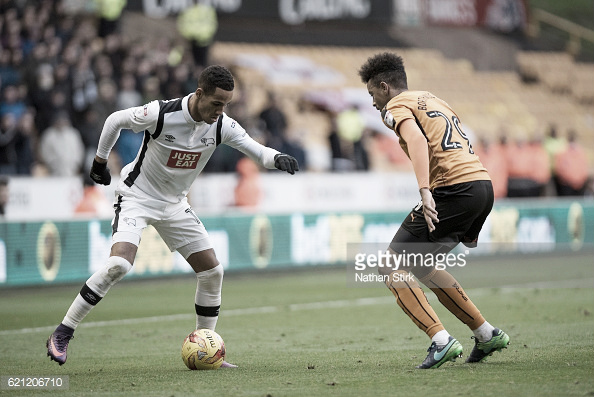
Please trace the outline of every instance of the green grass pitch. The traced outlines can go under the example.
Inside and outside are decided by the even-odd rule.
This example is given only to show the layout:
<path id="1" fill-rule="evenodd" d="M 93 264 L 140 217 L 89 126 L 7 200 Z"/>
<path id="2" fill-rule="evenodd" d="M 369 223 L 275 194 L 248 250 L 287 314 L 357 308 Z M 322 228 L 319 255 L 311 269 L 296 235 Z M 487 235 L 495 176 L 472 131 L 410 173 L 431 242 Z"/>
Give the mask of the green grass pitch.
<path id="1" fill-rule="evenodd" d="M 193 303 L 195 288 L 195 277 L 157 279 L 145 281 L 124 281 L 117 285 L 78 328 L 70 345 L 68 362 L 60 367 L 46 356 L 45 341 L 76 295 L 81 285 L 0 290 L 0 376 L 69 376 L 69 387 L 65 390 L 18 390 L 2 387 L 1 396 L 274 396 L 594 396 L 594 288 L 559 288 L 555 283 L 538 287 L 500 287 L 514 283 L 513 276 L 503 276 L 499 286 L 466 287 L 469 295 L 492 324 L 505 330 L 511 337 L 511 346 L 480 364 L 464 364 L 464 358 L 435 370 L 415 370 L 415 366 L 424 359 L 429 341 L 402 312 L 387 289 L 348 287 L 344 268 L 304 268 L 298 271 L 246 274 L 228 274 L 224 283 L 223 304 L 217 330 L 225 340 L 229 360 L 240 368 L 211 371 L 189 371 L 180 357 L 181 342 L 194 326 Z M 467 356 L 472 348 L 471 332 L 440 305 L 429 291 L 428 296 L 449 332 L 460 340 Z M 594 267 L 591 254 L 586 256 L 539 258 L 537 263 L 551 268 L 580 260 L 586 269 Z M 462 285 L 481 276 L 468 271 L 455 274 Z M 558 276 L 573 279 L 581 275 L 560 272 Z M 503 266 L 501 259 L 490 264 Z"/>

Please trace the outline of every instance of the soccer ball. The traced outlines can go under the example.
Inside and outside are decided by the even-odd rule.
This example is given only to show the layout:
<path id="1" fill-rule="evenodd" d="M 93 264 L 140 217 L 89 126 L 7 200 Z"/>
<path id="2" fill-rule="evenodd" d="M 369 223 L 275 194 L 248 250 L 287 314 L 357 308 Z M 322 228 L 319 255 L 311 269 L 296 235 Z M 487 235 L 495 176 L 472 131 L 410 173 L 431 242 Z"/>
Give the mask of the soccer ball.
<path id="1" fill-rule="evenodd" d="M 203 370 L 218 369 L 223 363 L 225 356 L 225 349 L 224 342 L 220 335 L 214 331 L 209 329 L 198 329 L 189 334 L 183 342 L 181 352 L 182 358 L 187 367 L 192 370 Z"/>

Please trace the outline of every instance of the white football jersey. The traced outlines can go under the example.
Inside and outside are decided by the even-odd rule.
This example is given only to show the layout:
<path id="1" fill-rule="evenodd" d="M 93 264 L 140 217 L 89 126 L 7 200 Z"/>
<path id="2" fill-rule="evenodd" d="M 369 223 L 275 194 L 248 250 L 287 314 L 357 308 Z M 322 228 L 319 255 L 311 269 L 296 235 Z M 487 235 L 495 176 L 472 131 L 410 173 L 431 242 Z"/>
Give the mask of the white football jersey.
<path id="1" fill-rule="evenodd" d="M 107 120 L 102 133 L 97 153 L 98 157 L 107 158 L 122 128 L 127 128 L 137 132 L 144 131 L 144 140 L 135 159 L 121 170 L 121 176 L 117 191 L 125 194 L 126 192 L 172 203 L 180 202 L 187 194 L 192 184 L 205 166 L 218 144 L 226 144 L 242 152 L 256 162 L 269 169 L 274 169 L 274 156 L 279 152 L 255 142 L 237 122 L 223 113 L 215 123 L 195 122 L 188 111 L 188 101 L 192 94 L 182 98 L 166 101 L 153 101 L 145 105 L 116 112 Z"/>

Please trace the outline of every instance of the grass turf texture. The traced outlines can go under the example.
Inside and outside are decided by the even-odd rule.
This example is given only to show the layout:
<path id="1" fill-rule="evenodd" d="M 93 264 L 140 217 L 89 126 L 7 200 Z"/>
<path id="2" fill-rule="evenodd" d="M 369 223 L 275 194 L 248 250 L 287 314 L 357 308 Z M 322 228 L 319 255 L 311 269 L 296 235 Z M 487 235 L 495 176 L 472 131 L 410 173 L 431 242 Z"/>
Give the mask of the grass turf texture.
<path id="1" fill-rule="evenodd" d="M 511 337 L 511 346 L 480 364 L 465 364 L 464 360 L 472 348 L 471 332 L 440 305 L 429 291 L 428 296 L 447 328 L 464 345 L 465 357 L 435 370 L 414 370 L 425 357 L 429 341 L 402 312 L 386 288 L 347 288 L 344 269 L 330 269 L 254 275 L 227 275 L 223 291 L 223 307 L 217 329 L 225 340 L 229 361 L 241 366 L 235 370 L 193 371 L 186 369 L 180 356 L 181 342 L 194 327 L 193 300 L 195 288 L 194 277 L 119 283 L 78 328 L 70 345 L 68 362 L 60 367 L 46 356 L 45 341 L 77 293 L 79 286 L 0 290 L 0 375 L 38 376 L 69 375 L 68 390 L 0 390 L 0 395 L 15 396 L 306 396 L 394 396 L 403 395 L 476 396 L 594 396 L 594 337 L 594 288 L 468 288 L 467 292 L 491 323 L 504 329 Z M 543 263 L 582 260 L 591 267 L 591 256 L 582 257 L 538 259 Z M 464 284 L 464 272 L 456 276 Z"/>

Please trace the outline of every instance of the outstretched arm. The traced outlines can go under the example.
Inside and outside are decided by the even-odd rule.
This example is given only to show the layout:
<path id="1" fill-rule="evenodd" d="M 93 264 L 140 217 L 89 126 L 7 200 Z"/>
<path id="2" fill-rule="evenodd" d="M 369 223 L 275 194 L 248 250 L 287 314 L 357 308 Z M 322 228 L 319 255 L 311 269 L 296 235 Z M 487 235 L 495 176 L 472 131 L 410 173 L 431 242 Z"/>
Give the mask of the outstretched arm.
<path id="1" fill-rule="evenodd" d="M 129 120 L 132 109 L 127 109 L 114 112 L 106 119 L 101 133 L 96 155 L 96 159 L 102 159 L 106 161 L 120 134 L 121 129 L 126 128 L 130 128 L 128 121 Z"/>
<path id="2" fill-rule="evenodd" d="M 97 152 L 92 165 L 90 175 L 92 180 L 99 184 L 109 185 L 111 181 L 111 176 L 109 168 L 107 166 L 107 160 L 111 151 L 119 137 L 121 129 L 128 127 L 127 119 L 129 121 L 131 109 L 127 109 L 112 113 L 106 120 L 103 127 L 99 141 Z"/>
<path id="3" fill-rule="evenodd" d="M 293 174 L 300 169 L 296 159 L 289 155 L 281 153 L 276 150 L 258 143 L 248 135 L 242 127 L 235 123 L 234 125 L 224 132 L 223 143 L 224 143 L 240 151 L 245 154 L 254 161 L 269 169 L 278 169 Z"/>
<path id="4" fill-rule="evenodd" d="M 130 108 L 114 112 L 106 119 L 102 130 L 95 158 L 91 169 L 90 176 L 95 182 L 100 184 L 109 185 L 111 181 L 111 175 L 107 164 L 107 160 L 111 151 L 120 135 L 120 131 L 125 128 L 130 129 L 136 132 L 152 128 L 158 116 L 159 110 L 159 105 L 156 100 L 146 105 L 138 107 Z"/>

